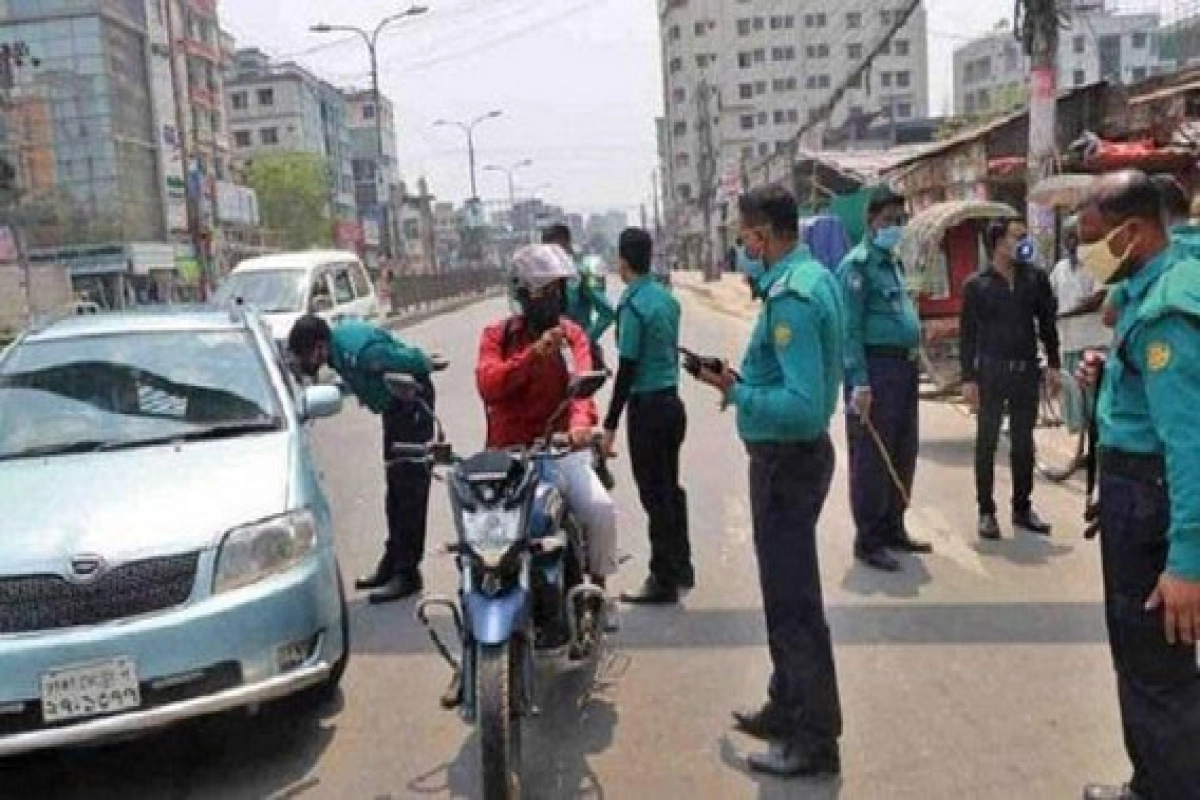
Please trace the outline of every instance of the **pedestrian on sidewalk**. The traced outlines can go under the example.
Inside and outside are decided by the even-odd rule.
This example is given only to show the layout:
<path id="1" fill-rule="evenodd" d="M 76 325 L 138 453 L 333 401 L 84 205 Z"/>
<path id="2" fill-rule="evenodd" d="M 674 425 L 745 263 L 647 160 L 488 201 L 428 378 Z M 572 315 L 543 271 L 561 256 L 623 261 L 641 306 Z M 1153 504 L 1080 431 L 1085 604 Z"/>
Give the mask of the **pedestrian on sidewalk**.
<path id="1" fill-rule="evenodd" d="M 764 261 L 768 271 L 758 281 L 765 299 L 738 375 L 725 364 L 719 373 L 703 368 L 698 377 L 719 390 L 725 406 L 736 407 L 738 429 L 748 451 L 752 523 L 773 670 L 767 703 L 757 710 L 734 713 L 738 729 L 771 743 L 768 753 L 750 755 L 750 769 L 779 776 L 826 776 L 840 773 L 839 743 L 842 721 L 830 632 L 825 616 L 815 530 L 830 488 L 836 458 L 828 431 L 842 382 L 845 315 L 837 279 L 798 243 L 798 209 L 794 197 L 783 188 L 769 187 L 744 194 L 739 202 L 742 237 L 750 258 Z"/>
<path id="2" fill-rule="evenodd" d="M 864 240 L 847 255 L 837 269 L 845 300 L 848 323 L 845 350 L 847 426 L 851 504 L 856 528 L 855 557 L 869 567 L 888 572 L 899 571 L 900 563 L 889 550 L 921 554 L 932 552 L 931 544 L 911 538 L 905 523 L 906 496 L 911 497 L 919 447 L 920 320 L 914 303 L 907 289 L 902 268 L 893 254 L 906 222 L 905 199 L 885 187 L 874 191 L 867 208 L 867 230 Z M 905 492 L 895 485 L 892 467 Z"/>
<path id="3" fill-rule="evenodd" d="M 1030 262 L 1031 245 L 1025 224 L 1016 218 L 990 223 L 984 236 L 991 262 L 966 282 L 960 321 L 960 355 L 964 398 L 977 413 L 977 435 L 975 445 L 975 477 L 979 514 L 978 533 L 984 539 L 995 540 L 1001 537 L 994 498 L 994 461 L 1003 419 L 1007 411 L 1011 446 L 1010 457 L 1013 483 L 1012 520 L 1014 527 L 1047 536 L 1052 529 L 1032 508 L 1034 456 L 1033 432 L 1037 419 L 1043 380 L 1050 393 L 1057 393 L 1061 386 L 1061 359 L 1057 321 L 1057 303 L 1046 272 Z M 1039 338 L 1045 353 L 1046 366 L 1042 368 L 1038 351 Z"/>
<path id="4" fill-rule="evenodd" d="M 388 530 L 384 553 L 373 573 L 355 580 L 357 590 L 372 590 L 368 601 L 374 605 L 404 599 L 419 592 L 424 588 L 420 568 L 425 549 L 428 505 L 432 476 L 426 464 L 392 463 L 393 444 L 423 444 L 433 439 L 435 420 L 417 400 L 403 401 L 391 396 L 383 377 L 390 372 L 412 375 L 419 383 L 421 400 L 432 410 L 436 396 L 430 376 L 436 362 L 419 349 L 405 344 L 384 329 L 361 321 L 344 322 L 331 329 L 327 321 L 316 315 L 306 315 L 296 322 L 288 338 L 288 350 L 303 374 L 315 377 L 322 366 L 328 366 L 338 374 L 364 407 L 383 418 L 383 454 L 387 486 L 385 503 Z"/>
<path id="5" fill-rule="evenodd" d="M 694 588 L 695 578 L 688 529 L 687 495 L 680 483 L 680 452 L 686 432 L 686 412 L 678 394 L 679 366 L 680 303 L 651 275 L 652 237 L 643 228 L 628 228 L 619 238 L 619 274 L 627 286 L 617 309 L 617 339 L 620 358 L 615 385 L 604 427 L 604 449 L 612 457 L 616 433 L 626 403 L 629 407 L 628 443 L 633 472 L 643 507 L 649 519 L 651 554 L 648 577 L 638 590 L 621 594 L 624 602 L 638 604 L 668 604 L 677 602 L 681 591 Z"/>
<path id="6" fill-rule="evenodd" d="M 1142 172 L 1130 171 L 1099 178 L 1080 212 L 1081 261 L 1100 284 L 1113 285 L 1123 281 L 1125 299 L 1118 312 L 1116 353 L 1105 364 L 1098 406 L 1100 483 L 1099 516 L 1106 615 L 1126 749 L 1133 768 L 1132 780 L 1125 786 L 1092 785 L 1085 788 L 1084 800 L 1190 799 L 1200 796 L 1200 678 L 1196 646 L 1200 628 L 1200 434 L 1192 409 L 1200 390 L 1200 266 L 1199 254 L 1170 241 L 1164 225 L 1160 190 Z"/>

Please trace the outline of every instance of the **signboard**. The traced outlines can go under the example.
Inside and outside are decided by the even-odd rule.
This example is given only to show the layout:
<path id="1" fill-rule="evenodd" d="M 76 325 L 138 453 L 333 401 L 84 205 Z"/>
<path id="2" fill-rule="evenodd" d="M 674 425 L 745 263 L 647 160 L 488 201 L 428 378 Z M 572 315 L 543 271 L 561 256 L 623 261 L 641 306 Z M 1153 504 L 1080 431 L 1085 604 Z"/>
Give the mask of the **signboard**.
<path id="1" fill-rule="evenodd" d="M 381 228 L 379 220 L 364 216 L 362 220 L 363 238 L 364 244 L 369 247 L 378 247 L 380 244 L 380 230 Z"/>
<path id="2" fill-rule="evenodd" d="M 252 189 L 225 181 L 216 181 L 217 209 L 219 221 L 249 227 L 256 227 L 260 224 L 259 209 L 256 192 Z"/>
<path id="3" fill-rule="evenodd" d="M 128 261 L 133 273 L 139 275 L 147 275 L 154 271 L 172 271 L 175 267 L 175 249 L 173 245 L 153 243 L 135 243 L 128 245 Z"/>

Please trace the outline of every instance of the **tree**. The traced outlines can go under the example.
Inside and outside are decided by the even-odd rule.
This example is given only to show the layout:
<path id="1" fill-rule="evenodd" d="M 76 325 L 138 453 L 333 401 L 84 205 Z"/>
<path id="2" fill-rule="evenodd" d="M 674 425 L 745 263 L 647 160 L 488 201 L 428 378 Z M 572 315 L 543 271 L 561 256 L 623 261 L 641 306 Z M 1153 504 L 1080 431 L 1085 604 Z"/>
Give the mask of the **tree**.
<path id="1" fill-rule="evenodd" d="M 325 158 L 299 151 L 256 156 L 246 167 L 246 184 L 256 191 L 264 227 L 280 232 L 285 247 L 298 250 L 320 245 L 325 246 L 332 244 L 332 226 L 330 214 L 330 173 Z"/>

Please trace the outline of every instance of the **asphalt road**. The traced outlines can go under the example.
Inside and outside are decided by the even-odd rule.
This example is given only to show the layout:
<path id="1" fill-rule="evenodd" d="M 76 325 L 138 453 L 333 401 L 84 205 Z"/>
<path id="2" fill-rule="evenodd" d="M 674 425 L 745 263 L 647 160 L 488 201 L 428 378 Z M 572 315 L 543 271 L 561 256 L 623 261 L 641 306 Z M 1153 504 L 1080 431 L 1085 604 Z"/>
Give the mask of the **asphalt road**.
<path id="1" fill-rule="evenodd" d="M 690 419 L 684 470 L 690 500 L 699 585 L 678 609 L 626 610 L 610 651 L 594 674 L 543 670 L 542 716 L 526 725 L 528 794 L 537 798 L 997 798 L 1075 798 L 1085 779 L 1121 780 L 1126 774 L 1101 608 L 1097 548 L 1079 537 L 1079 487 L 1039 485 L 1035 502 L 1058 529 L 1050 541 L 1007 531 L 1004 542 L 983 544 L 974 537 L 970 420 L 949 405 L 929 403 L 923 407 L 923 448 L 910 524 L 913 535 L 933 540 L 938 553 L 920 560 L 905 556 L 903 574 L 879 575 L 854 564 L 843 456 L 821 528 L 822 573 L 834 636 L 846 725 L 841 782 L 785 782 L 751 776 L 741 765 L 745 753 L 759 745 L 729 731 L 729 710 L 764 698 L 768 666 L 750 532 L 743 450 L 710 393 L 690 384 L 683 389 Z M 0 796 L 23 798 L 433 798 L 478 796 L 476 740 L 471 729 L 436 705 L 448 675 L 412 616 L 413 603 L 374 608 L 352 599 L 354 654 L 340 703 L 318 714 L 285 703 L 251 718 L 227 717 L 184 726 L 150 738 L 96 749 L 37 755 L 0 763 Z M 383 524 L 379 421 L 356 407 L 316 428 L 329 493 L 335 505 L 341 558 L 348 577 L 368 570 L 379 553 Z M 477 336 L 483 324 L 505 312 L 502 301 L 490 300 L 410 327 L 401 335 L 450 356 L 453 367 L 439 379 L 439 407 L 450 437 L 463 451 L 481 443 L 484 422 L 471 377 Z M 750 329 L 746 319 L 716 301 L 685 291 L 685 342 L 694 350 L 736 357 Z M 617 464 L 625 586 L 642 579 L 647 551 L 644 521 L 625 461 Z M 451 560 L 433 552 L 452 532 L 443 488 L 435 486 L 426 585 L 432 591 L 452 592 L 455 580 Z M 1007 468 L 998 469 L 998 499 L 1008 491 Z"/>

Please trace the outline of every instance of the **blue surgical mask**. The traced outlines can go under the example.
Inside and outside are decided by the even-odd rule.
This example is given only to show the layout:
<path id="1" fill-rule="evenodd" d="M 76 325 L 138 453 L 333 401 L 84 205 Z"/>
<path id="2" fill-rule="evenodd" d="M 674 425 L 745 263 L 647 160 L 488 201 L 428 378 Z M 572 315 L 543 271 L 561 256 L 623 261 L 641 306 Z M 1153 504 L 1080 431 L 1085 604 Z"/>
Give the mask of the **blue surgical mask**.
<path id="1" fill-rule="evenodd" d="M 874 234 L 873 242 L 875 246 L 889 253 L 893 251 L 899 243 L 903 234 L 903 227 L 898 225 L 892 225 L 880 229 Z"/>
<path id="2" fill-rule="evenodd" d="M 737 269 L 753 281 L 757 282 L 766 272 L 766 268 L 764 262 L 758 259 L 754 259 L 749 256 L 744 247 L 737 248 L 736 263 Z"/>

